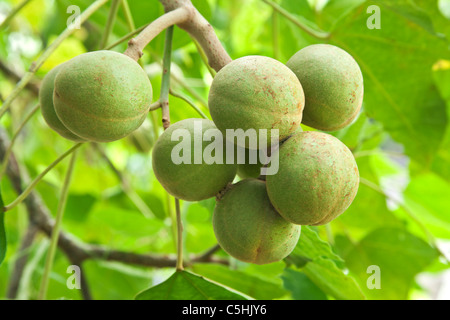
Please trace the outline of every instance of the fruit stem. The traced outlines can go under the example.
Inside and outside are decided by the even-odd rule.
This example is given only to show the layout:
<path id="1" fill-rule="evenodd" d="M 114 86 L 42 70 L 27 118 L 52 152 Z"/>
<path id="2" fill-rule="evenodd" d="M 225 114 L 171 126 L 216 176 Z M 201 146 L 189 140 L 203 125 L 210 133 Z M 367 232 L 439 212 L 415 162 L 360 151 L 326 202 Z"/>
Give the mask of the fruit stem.
<path id="1" fill-rule="evenodd" d="M 82 142 L 76 144 L 67 151 L 60 156 L 52 163 L 40 174 L 36 177 L 22 193 L 12 202 L 8 205 L 4 207 L 3 211 L 5 212 L 10 210 L 12 209 L 23 201 L 48 172 L 52 169 L 60 162 L 69 155 L 71 154 L 83 144 Z"/>
<path id="2" fill-rule="evenodd" d="M 114 25 L 118 10 L 121 0 L 112 0 L 111 6 L 109 12 L 104 31 L 102 35 L 102 36 L 99 48 L 104 48 L 106 45 L 109 37 L 112 31 Z"/>
<path id="3" fill-rule="evenodd" d="M 38 300 L 44 300 L 46 299 L 49 282 L 50 275 L 58 242 L 64 211 L 66 204 L 70 183 L 75 163 L 76 157 L 76 150 L 72 154 L 65 178 L 62 188 L 60 198 L 57 209 L 55 221 L 54 225 L 52 229 L 50 246 L 47 255 L 41 284 L 40 289 L 38 296 Z"/>
<path id="4" fill-rule="evenodd" d="M 330 33 L 320 30 L 316 30 L 301 22 L 293 15 L 276 3 L 270 0 L 261 0 L 265 3 L 269 5 L 276 11 L 293 23 L 308 34 L 316 38 L 321 39 L 328 39 L 331 35 Z"/>
<path id="5" fill-rule="evenodd" d="M 163 71 L 162 75 L 160 95 L 159 102 L 161 103 L 162 115 L 162 121 L 164 130 L 168 128 L 170 124 L 169 97 L 170 85 L 171 57 L 173 32 L 174 27 L 172 26 L 166 29 L 164 52 L 163 59 Z"/>
<path id="6" fill-rule="evenodd" d="M 5 152 L 3 160 L 1 164 L 0 171 L 0 180 L 1 180 L 5 172 L 8 165 L 10 156 L 12 152 L 12 148 L 14 144 L 14 143 L 22 130 L 27 123 L 32 117 L 39 109 L 40 105 L 38 103 L 29 113 L 26 117 L 22 122 L 15 132 L 12 137 L 9 145 L 6 151 Z"/>
<path id="7" fill-rule="evenodd" d="M 177 229 L 177 257 L 176 270 L 180 271 L 184 269 L 183 266 L 183 236 L 182 238 L 183 227 L 181 219 L 180 200 L 175 198 L 176 213 Z"/>

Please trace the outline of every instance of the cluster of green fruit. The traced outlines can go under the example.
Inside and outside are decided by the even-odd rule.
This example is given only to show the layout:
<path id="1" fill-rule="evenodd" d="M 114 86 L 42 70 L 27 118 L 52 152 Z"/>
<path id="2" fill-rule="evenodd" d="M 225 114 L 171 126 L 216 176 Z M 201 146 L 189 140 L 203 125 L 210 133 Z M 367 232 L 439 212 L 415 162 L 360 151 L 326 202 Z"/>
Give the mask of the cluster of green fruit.
<path id="1" fill-rule="evenodd" d="M 158 139 L 153 148 L 152 163 L 155 176 L 164 188 L 176 198 L 188 201 L 199 201 L 216 196 L 217 202 L 213 217 L 213 228 L 220 246 L 232 256 L 243 261 L 261 264 L 269 263 L 283 259 L 293 250 L 300 236 L 300 225 L 321 225 L 329 222 L 346 210 L 355 197 L 359 182 L 359 174 L 355 160 L 349 149 L 336 138 L 322 131 L 334 131 L 347 126 L 357 115 L 361 107 L 363 94 L 363 80 L 358 64 L 346 51 L 331 45 L 311 45 L 299 51 L 285 64 L 271 58 L 260 56 L 248 56 L 232 61 L 218 72 L 211 86 L 208 103 L 213 121 L 202 119 L 185 119 L 170 126 Z M 96 51 L 80 55 L 54 68 L 44 78 L 40 92 L 40 102 L 43 116 L 49 126 L 65 138 L 75 141 L 109 142 L 125 137 L 141 126 L 147 115 L 152 98 L 152 87 L 146 74 L 134 60 L 122 54 L 109 51 Z M 223 161 L 198 161 L 194 146 L 200 146 L 202 157 L 211 146 L 203 137 L 213 129 L 225 135 L 228 129 L 241 130 L 278 130 L 279 140 L 258 140 L 257 147 L 276 152 L 280 163 L 278 173 L 260 177 L 262 163 L 237 165 L 235 161 L 226 161 L 226 154 L 214 154 Z M 185 163 L 174 163 L 173 155 L 181 143 L 173 136 L 180 128 L 189 134 L 182 145 L 189 145 L 181 153 L 192 160 Z M 302 131 L 301 123 L 321 131 Z M 232 185 L 237 173 L 243 180 Z M 223 138 L 219 143 L 226 149 L 227 142 Z M 200 121 L 201 135 L 195 132 Z M 238 147 L 250 147 L 246 141 Z"/>
<path id="2" fill-rule="evenodd" d="M 81 142 L 85 141 L 108 142 L 120 139 L 127 136 L 142 125 L 148 113 L 152 98 L 152 87 L 148 77 L 139 64 L 127 56 L 116 52 L 101 50 L 82 54 L 52 69 L 43 80 L 39 95 L 41 109 L 44 119 L 50 127 L 62 136 L 70 140 Z"/>
<path id="3" fill-rule="evenodd" d="M 247 56 L 234 60 L 219 71 L 212 82 L 208 102 L 213 121 L 201 120 L 203 133 L 210 129 L 220 130 L 226 136 L 227 129 L 279 130 L 279 141 L 258 141 L 258 148 L 269 148 L 278 144 L 279 171 L 274 175 L 260 176 L 261 163 L 255 165 L 227 163 L 224 155 L 222 164 L 173 164 L 172 153 L 179 142 L 173 138 L 174 131 L 179 129 L 188 130 L 191 144 L 201 145 L 203 152 L 209 145 L 204 141 L 195 141 L 194 124 L 199 119 L 187 119 L 174 124 L 160 136 L 153 149 L 153 171 L 163 187 L 172 195 L 183 200 L 196 201 L 216 196 L 217 201 L 213 216 L 213 226 L 216 237 L 221 247 L 232 256 L 243 261 L 259 264 L 269 263 L 283 259 L 293 250 L 300 236 L 300 225 L 320 225 L 328 223 L 346 210 L 350 205 L 357 193 L 359 182 L 358 168 L 351 152 L 340 140 L 322 131 L 334 131 L 349 125 L 356 117 L 361 107 L 363 95 L 363 80 L 359 66 L 349 54 L 340 48 L 329 45 L 311 45 L 297 52 L 285 65 L 274 59 L 261 56 Z M 302 131 L 300 122 L 321 131 Z M 231 184 L 237 173 L 244 179 L 235 184 Z M 247 141 L 239 147 L 249 147 Z"/>

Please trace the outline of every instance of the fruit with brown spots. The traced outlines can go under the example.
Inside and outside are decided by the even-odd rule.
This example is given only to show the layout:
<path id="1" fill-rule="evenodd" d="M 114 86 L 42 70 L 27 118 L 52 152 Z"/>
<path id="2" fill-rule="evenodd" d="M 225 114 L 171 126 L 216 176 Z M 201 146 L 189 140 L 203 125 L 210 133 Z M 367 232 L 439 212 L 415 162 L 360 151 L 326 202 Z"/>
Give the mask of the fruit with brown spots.
<path id="1" fill-rule="evenodd" d="M 218 242 L 222 249 L 235 258 L 242 261 L 258 264 L 265 264 L 278 261 L 289 255 L 296 245 L 300 236 L 301 228 L 283 219 L 275 210 L 269 200 L 266 190 L 265 182 L 257 179 L 245 179 L 232 186 L 217 203 L 213 215 L 213 227 Z"/>
<path id="2" fill-rule="evenodd" d="M 324 44 L 317 44 L 305 47 L 292 56 L 286 64 L 297 76 L 303 88 L 306 100 L 303 115 L 303 123 L 314 128 L 325 131 L 333 131 L 341 129 L 347 126 L 355 119 L 359 112 L 363 101 L 363 79 L 361 71 L 358 64 L 351 55 L 342 49 L 332 45 Z"/>
<path id="3" fill-rule="evenodd" d="M 59 119 L 55 111 L 53 100 L 54 84 L 55 77 L 64 65 L 65 64 L 60 64 L 48 72 L 44 78 L 42 82 L 41 87 L 39 91 L 39 101 L 42 114 L 44 119 L 50 128 L 51 128 L 63 137 L 73 141 L 81 142 L 86 140 L 76 135 L 67 128 Z"/>
<path id="4" fill-rule="evenodd" d="M 235 60 L 228 64 L 219 71 L 213 80 L 209 94 L 208 102 L 212 118 L 218 128 L 224 133 L 229 129 L 241 129 L 245 132 L 249 129 L 267 129 L 279 129 L 279 140 L 286 138 L 300 126 L 304 104 L 304 96 L 302 86 L 293 72 L 282 63 L 272 58 L 261 56 L 246 56 Z M 241 147 L 253 147 L 247 143 L 237 142 Z M 279 142 L 268 139 L 267 146 Z M 270 131 L 267 136 L 270 138 Z M 262 143 L 258 147 L 262 147 Z"/>
<path id="5" fill-rule="evenodd" d="M 219 155 L 218 149 L 210 149 L 213 145 L 221 146 L 225 150 L 225 141 L 214 139 L 214 143 L 201 139 L 208 133 L 217 133 L 217 139 L 221 138 L 221 133 L 211 120 L 190 118 L 176 122 L 163 132 L 154 145 L 152 155 L 152 165 L 155 176 L 168 193 L 179 199 L 190 201 L 198 201 L 216 196 L 219 192 L 232 182 L 236 174 L 237 166 L 232 160 L 232 164 L 226 164 L 226 151 Z"/>
<path id="6" fill-rule="evenodd" d="M 147 116 L 152 97 L 152 87 L 146 74 L 136 61 L 120 53 L 102 50 L 82 54 L 68 61 L 56 76 L 54 84 L 54 94 L 53 99 L 56 113 L 61 122 L 71 131 L 84 139 L 99 142 L 105 142 L 117 140 L 126 136 L 139 127 Z"/>
<path id="7" fill-rule="evenodd" d="M 274 175 L 266 176 L 267 190 L 271 202 L 280 215 L 294 224 L 307 225 L 319 225 L 326 224 L 340 215 L 349 207 L 357 193 L 359 182 L 359 174 L 356 162 L 350 150 L 339 140 L 333 136 L 325 133 L 308 131 L 293 135 L 279 148 L 279 171 Z"/>

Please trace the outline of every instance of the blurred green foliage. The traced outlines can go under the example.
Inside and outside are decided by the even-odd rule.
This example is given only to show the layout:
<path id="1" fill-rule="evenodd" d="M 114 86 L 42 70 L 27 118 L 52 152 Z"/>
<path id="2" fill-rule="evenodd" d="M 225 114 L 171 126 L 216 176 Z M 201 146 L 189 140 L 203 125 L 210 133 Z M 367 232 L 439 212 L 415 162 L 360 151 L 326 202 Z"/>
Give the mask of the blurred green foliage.
<path id="1" fill-rule="evenodd" d="M 146 293 L 149 298 L 161 295 L 169 283 L 175 283 L 181 292 L 187 292 L 193 298 L 202 298 L 192 287 L 192 280 L 210 291 L 208 298 L 241 297 L 217 285 L 218 283 L 256 299 L 399 299 L 435 298 L 416 281 L 419 274 L 440 278 L 449 268 L 435 244 L 443 250 L 450 237 L 450 58 L 449 43 L 450 31 L 449 2 L 432 0 L 397 1 L 331 0 L 326 1 L 284 0 L 277 2 L 303 24 L 331 33 L 328 39 L 314 38 L 286 19 L 261 0 L 192 0 L 200 12 L 210 21 L 223 45 L 233 59 L 247 55 L 267 55 L 285 62 L 298 50 L 313 43 L 331 43 L 348 51 L 358 62 L 364 75 L 365 93 L 362 113 L 350 127 L 333 133 L 354 152 L 362 179 L 357 197 L 346 213 L 325 227 L 303 227 L 299 244 L 287 261 L 264 266 L 240 263 L 219 250 L 218 257 L 229 259 L 230 266 L 205 263 L 193 264 L 186 273 L 174 273 L 172 268 L 147 268 L 98 260 L 86 262 L 83 266 L 94 299 L 133 299 L 137 293 L 163 282 Z M 170 255 L 175 254 L 175 242 L 170 211 L 173 204 L 155 178 L 151 168 L 151 145 L 161 130 L 159 109 L 149 116 L 146 132 L 150 136 L 140 146 L 139 136 L 103 145 L 111 163 L 126 177 L 131 187 L 145 202 L 153 214 L 146 218 L 127 195 L 117 176 L 96 149 L 88 145 L 82 148 L 75 168 L 62 229 L 83 242 L 131 252 Z M 44 49 L 66 28 L 68 5 L 77 5 L 83 10 L 92 2 L 87 0 L 33 0 L 0 31 L 0 61 L 19 75 L 23 74 Z M 207 97 L 212 78 L 189 36 L 182 29 L 174 28 L 173 77 L 172 88 L 191 98 L 207 115 Z M 72 144 L 51 131 L 39 113 L 27 124 L 13 149 L 18 162 L 33 178 Z M 34 76 L 37 83 L 53 67 L 83 52 L 97 50 L 108 14 L 109 3 L 97 12 L 55 51 Z M 185 255 L 201 254 L 216 244 L 211 224 L 214 198 L 197 203 L 182 202 Z M 8 246 L 6 257 L 0 268 L 0 298 L 5 298 L 9 282 L 28 223 L 25 206 L 20 206 L 5 215 Z M 49 240 L 39 233 L 29 250 L 30 256 L 21 280 L 17 299 L 36 299 Z M 81 299 L 80 290 L 69 290 L 66 285 L 68 261 L 63 252 L 58 252 L 51 276 L 48 299 Z M 160 34 L 144 51 L 143 65 L 151 80 L 157 101 L 160 88 L 164 35 Z M 50 212 L 55 213 L 67 162 L 62 162 L 36 188 Z M 37 100 L 34 93 L 25 89 L 14 102 L 10 113 L 1 119 L 1 124 L 11 135 Z M 128 1 L 136 27 L 145 25 L 164 13 L 159 1 Z M 199 116 L 186 102 L 170 96 L 171 122 Z M 120 8 L 109 44 L 130 32 L 123 12 Z M 379 6 L 381 15 L 381 29 L 368 29 L 366 22 L 371 14 L 366 12 L 370 5 Z M 367 267 L 378 265 L 381 271 L 381 289 L 369 289 Z M 0 98 L 6 98 L 17 80 L 0 71 Z M 3 200 L 8 204 L 17 196 L 7 178 L 1 182 Z M 0 4 L 0 22 L 19 1 L 3 0 Z M 125 42 L 112 49 L 121 53 L 127 48 Z M 214 285 L 190 272 L 214 281 Z"/>

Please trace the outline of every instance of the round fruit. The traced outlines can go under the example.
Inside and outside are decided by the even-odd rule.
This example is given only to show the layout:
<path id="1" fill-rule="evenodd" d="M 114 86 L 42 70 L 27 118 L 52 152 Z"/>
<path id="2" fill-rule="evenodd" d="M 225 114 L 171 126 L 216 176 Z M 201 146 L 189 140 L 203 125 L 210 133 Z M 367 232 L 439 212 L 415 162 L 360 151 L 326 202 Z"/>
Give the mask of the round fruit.
<path id="1" fill-rule="evenodd" d="M 263 165 L 259 162 L 255 163 L 257 164 L 244 163 L 246 164 L 238 164 L 238 168 L 237 173 L 239 177 L 243 179 L 248 178 L 258 178 L 261 174 L 261 169 Z"/>
<path id="2" fill-rule="evenodd" d="M 139 153 L 148 153 L 154 145 L 155 139 L 155 134 L 153 129 L 152 124 L 148 118 L 147 118 L 140 127 L 134 131 L 126 138 L 127 142 L 131 143 Z"/>
<path id="3" fill-rule="evenodd" d="M 68 129 L 84 139 L 100 142 L 105 142 L 117 140 L 126 136 L 139 127 L 145 119 L 148 112 L 152 97 L 152 87 L 146 74 L 136 61 L 120 53 L 103 50 L 82 54 L 68 61 L 55 78 L 54 103 L 57 116 Z"/>
<path id="4" fill-rule="evenodd" d="M 222 139 L 222 135 L 211 120 L 201 119 L 185 119 L 171 125 L 158 139 L 153 149 L 152 156 L 153 169 L 156 177 L 161 184 L 170 194 L 179 199 L 190 201 L 198 201 L 215 196 L 233 180 L 236 174 L 237 166 L 234 162 L 226 165 L 225 139 Z M 202 141 L 207 134 L 219 136 L 212 141 Z"/>
<path id="5" fill-rule="evenodd" d="M 359 175 L 358 168 L 352 153 L 340 140 L 326 133 L 309 131 L 295 134 L 282 145 L 279 150 L 279 169 L 276 174 L 266 176 L 267 190 L 271 202 L 281 216 L 292 223 L 304 225 L 321 225 L 329 222 L 341 214 L 349 207 L 357 193 L 359 182 Z"/>
<path id="6" fill-rule="evenodd" d="M 306 47 L 295 53 L 286 64 L 297 76 L 302 85 L 306 99 L 303 115 L 303 123 L 314 128 L 326 131 L 332 131 L 340 129 L 350 124 L 360 111 L 363 99 L 363 79 L 361 71 L 356 61 L 345 51 L 335 46 L 324 44 L 318 44 Z"/>
<path id="7" fill-rule="evenodd" d="M 265 264 L 278 261 L 290 254 L 296 245 L 300 236 L 301 227 L 288 222 L 277 213 L 271 204 L 267 195 L 265 182 L 254 179 L 247 179 L 239 182 L 231 187 L 217 203 L 213 215 L 213 227 L 219 245 L 230 255 L 242 261 L 258 264 Z"/>
<path id="8" fill-rule="evenodd" d="M 41 111 L 44 119 L 50 128 L 51 128 L 63 137 L 75 141 L 80 142 L 85 140 L 71 132 L 59 119 L 55 111 L 53 101 L 54 81 L 56 76 L 63 66 L 65 64 L 60 64 L 47 73 L 42 82 L 41 87 L 39 91 L 39 99 Z"/>
<path id="9" fill-rule="evenodd" d="M 240 147 L 236 145 L 235 155 L 235 159 L 238 166 L 237 171 L 238 176 L 243 179 L 248 178 L 258 178 L 261 174 L 261 168 L 263 167 L 263 163 L 260 160 L 259 150 L 254 150 Z M 243 163 L 238 162 L 238 152 L 243 152 L 244 156 L 243 157 Z M 250 158 L 251 153 L 255 153 L 253 154 Z"/>
<path id="10" fill-rule="evenodd" d="M 211 115 L 217 127 L 224 133 L 226 129 L 242 130 L 255 129 L 258 136 L 258 129 L 279 129 L 279 140 L 286 138 L 300 126 L 305 99 L 302 87 L 294 73 L 282 63 L 272 58 L 261 56 L 247 56 L 235 60 L 228 64 L 219 71 L 212 82 L 208 100 Z M 268 146 L 279 141 L 270 141 L 270 130 L 267 134 Z M 241 147 L 252 147 L 249 143 L 237 142 Z M 263 146 L 258 141 L 258 148 Z"/>

